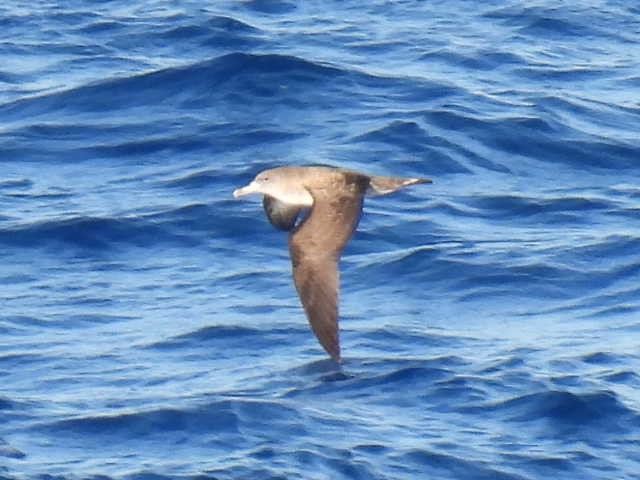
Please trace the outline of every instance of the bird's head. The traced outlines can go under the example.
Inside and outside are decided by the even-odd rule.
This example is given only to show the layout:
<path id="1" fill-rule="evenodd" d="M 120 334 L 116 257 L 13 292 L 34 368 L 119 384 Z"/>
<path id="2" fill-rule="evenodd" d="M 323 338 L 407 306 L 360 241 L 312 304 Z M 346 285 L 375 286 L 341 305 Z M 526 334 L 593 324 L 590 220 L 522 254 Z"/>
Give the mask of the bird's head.
<path id="1" fill-rule="evenodd" d="M 266 170 L 257 175 L 247 186 L 237 189 L 233 193 L 234 197 L 238 197 L 251 194 L 261 194 L 275 196 L 272 192 L 280 190 L 279 186 L 278 175 L 271 175 L 272 170 Z"/>
<path id="2" fill-rule="evenodd" d="M 257 194 L 261 194 L 270 196 L 288 204 L 306 206 L 312 206 L 313 200 L 309 192 L 304 186 L 303 178 L 298 170 L 290 167 L 282 167 L 280 168 L 266 170 L 260 173 L 247 186 L 234 190 L 233 195 L 237 198 L 244 195 Z"/>

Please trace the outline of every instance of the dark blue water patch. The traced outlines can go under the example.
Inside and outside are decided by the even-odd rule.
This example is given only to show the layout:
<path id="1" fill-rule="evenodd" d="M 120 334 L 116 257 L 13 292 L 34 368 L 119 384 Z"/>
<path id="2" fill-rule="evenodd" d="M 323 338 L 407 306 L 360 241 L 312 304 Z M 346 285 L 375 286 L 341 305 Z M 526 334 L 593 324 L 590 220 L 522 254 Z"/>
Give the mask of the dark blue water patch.
<path id="1" fill-rule="evenodd" d="M 21 118 L 25 116 L 36 116 L 54 112 L 58 115 L 62 112 L 100 112 L 126 109 L 137 106 L 167 104 L 167 103 L 200 101 L 199 106 L 210 105 L 218 99 L 222 87 L 227 86 L 221 91 L 230 94 L 235 92 L 253 96 L 267 96 L 275 94 L 274 89 L 280 90 L 280 82 L 277 77 L 287 76 L 289 80 L 309 84 L 342 74 L 338 69 L 317 64 L 290 56 L 278 55 L 251 55 L 235 53 L 183 67 L 176 67 L 126 78 L 111 80 L 39 97 L 12 102 L 0 106 L 0 114 L 9 118 L 14 114 Z M 269 83 L 269 76 L 276 81 Z M 237 98 L 237 102 L 243 102 L 243 98 Z"/>
<path id="2" fill-rule="evenodd" d="M 297 328 L 291 328 L 271 327 L 267 329 L 263 329 L 234 326 L 216 325 L 210 326 L 149 345 L 145 348 L 169 352 L 193 352 L 197 350 L 215 354 L 217 358 L 231 358 L 236 356 L 238 351 L 250 350 L 254 352 L 263 351 L 267 352 L 273 350 L 274 345 L 284 348 L 299 344 L 301 338 L 309 339 L 311 334 L 303 322 Z M 195 358 L 200 358 L 197 354 Z"/>
<path id="3" fill-rule="evenodd" d="M 509 421 L 524 422 L 544 421 L 549 430 L 543 431 L 543 435 L 556 435 L 562 432 L 568 433 L 583 434 L 590 438 L 592 432 L 601 432 L 602 438 L 594 437 L 593 442 L 598 443 L 605 440 L 606 435 L 623 434 L 640 425 L 640 415 L 623 404 L 614 393 L 606 391 L 593 393 L 573 393 L 561 390 L 550 390 L 541 392 L 523 395 L 491 405 L 480 407 L 464 407 L 465 410 L 476 411 L 481 408 L 504 417 Z"/>
<path id="4" fill-rule="evenodd" d="M 633 275 L 635 270 L 627 272 L 609 271 L 590 272 L 555 264 L 537 263 L 517 265 L 508 265 L 483 261 L 479 258 L 469 258 L 445 257 L 442 252 L 432 249 L 417 249 L 400 256 L 394 255 L 363 268 L 358 269 L 350 278 L 358 279 L 375 277 L 384 278 L 391 276 L 404 279 L 403 287 L 407 290 L 415 289 L 424 293 L 424 285 L 428 285 L 431 293 L 442 290 L 462 301 L 474 301 L 480 298 L 499 298 L 503 295 L 545 299 L 553 298 L 562 299 L 573 298 L 577 292 L 596 291 L 620 279 L 622 275 Z"/>
<path id="5" fill-rule="evenodd" d="M 570 137 L 565 137 L 558 131 L 554 136 L 547 133 L 538 125 L 539 121 L 535 119 L 533 126 L 530 119 L 480 119 L 444 111 L 436 111 L 425 114 L 426 121 L 445 129 L 462 130 L 475 139 L 495 150 L 511 154 L 522 155 L 553 164 L 568 164 L 580 169 L 595 168 L 608 170 L 635 168 L 637 163 L 635 159 L 640 157 L 640 146 L 636 145 L 620 143 L 615 140 L 606 140 L 599 138 L 590 138 L 580 134 L 580 138 L 574 138 L 575 133 Z M 564 130 L 567 134 L 571 129 L 570 125 L 560 125 L 554 130 Z"/>
<path id="6" fill-rule="evenodd" d="M 7 325 L 9 325 L 13 328 L 18 330 L 29 329 L 39 329 L 46 328 L 51 326 L 51 322 L 47 319 L 24 315 L 11 315 L 2 317 L 2 321 Z"/>
<path id="7" fill-rule="evenodd" d="M 474 265 L 466 266 L 466 278 L 460 281 L 454 282 L 455 288 L 461 291 L 461 300 L 473 300 L 486 295 L 496 295 L 503 294 L 519 296 L 523 295 L 529 298 L 550 299 L 573 299 L 578 292 L 584 294 L 588 292 L 593 293 L 614 283 L 627 276 L 636 274 L 639 268 L 635 268 L 630 272 L 613 270 L 609 271 L 589 271 L 550 264 L 540 263 L 512 266 L 505 269 L 491 265 L 478 266 Z"/>
<path id="8" fill-rule="evenodd" d="M 503 136 L 516 138 L 525 134 L 534 135 L 560 133 L 559 130 L 566 129 L 561 123 L 549 117 L 533 116 L 489 117 L 475 111 L 466 111 L 458 107 L 451 108 L 428 110 L 421 112 L 428 122 L 445 129 L 465 131 L 469 135 L 481 130 L 486 134 L 490 133 L 497 138 L 499 132 Z"/>
<path id="9" fill-rule="evenodd" d="M 193 434 L 216 434 L 221 442 L 223 437 L 238 437 L 238 416 L 233 410 L 231 403 L 225 401 L 199 408 L 187 409 L 164 408 L 153 410 L 119 414 L 90 416 L 58 421 L 37 427 L 37 429 L 55 435 L 73 434 L 79 435 L 86 440 L 114 435 L 118 437 L 120 441 L 135 440 L 163 432 L 180 431 L 189 432 Z"/>
<path id="10" fill-rule="evenodd" d="M 6 193 L 0 193 L 0 195 L 8 199 L 31 200 L 46 200 L 44 201 L 67 199 L 72 198 L 73 194 L 69 193 L 64 189 L 55 189 L 55 188 L 48 191 L 38 192 L 30 191 Z M 16 220 L 9 217 L 0 217 L 0 221 L 9 220 Z"/>
<path id="11" fill-rule="evenodd" d="M 250 0 L 242 3 L 242 6 L 247 9 L 262 13 L 271 14 L 273 15 L 289 13 L 297 9 L 296 3 L 279 0 Z"/>
<path id="12" fill-rule="evenodd" d="M 397 275 L 401 277 L 404 275 L 415 273 L 420 274 L 420 273 L 431 274 L 424 269 L 428 265 L 433 266 L 442 254 L 437 249 L 431 248 L 412 248 L 382 256 L 375 256 L 375 262 L 368 264 L 365 269 L 362 273 L 367 275 L 374 274 L 378 272 L 382 274 L 382 269 L 387 273 L 380 276 L 389 278 Z"/>
<path id="13" fill-rule="evenodd" d="M 597 288 L 602 288 L 602 291 L 593 290 L 588 297 L 582 299 L 578 302 L 571 302 L 565 305 L 556 306 L 538 311 L 538 314 L 544 314 L 561 313 L 568 314 L 572 312 L 580 318 L 600 318 L 604 321 L 615 316 L 634 318 L 634 314 L 640 310 L 638 300 L 640 293 L 640 288 L 610 290 L 611 286 L 629 279 L 634 279 L 638 269 L 626 269 L 618 270 L 614 268 L 608 268 L 604 271 L 597 270 L 599 264 L 594 260 L 595 269 L 591 274 L 595 280 L 590 286 Z"/>
<path id="14" fill-rule="evenodd" d="M 171 51 L 190 55 L 194 47 L 199 46 L 205 50 L 213 52 L 227 51 L 231 49 L 241 51 L 260 44 L 261 31 L 257 28 L 239 20 L 226 16 L 206 16 L 201 19 L 187 18 L 181 17 L 161 28 L 150 28 L 137 25 L 129 25 L 127 34 L 122 34 L 118 36 L 109 35 L 108 43 L 111 47 L 124 48 L 130 48 L 134 46 L 138 48 L 150 48 L 167 49 Z"/>
<path id="15" fill-rule="evenodd" d="M 429 62 L 440 62 L 466 69 L 485 71 L 491 71 L 499 68 L 510 67 L 518 65 L 526 65 L 527 62 L 520 56 L 512 52 L 489 50 L 482 50 L 476 51 L 471 54 L 466 54 L 458 52 L 451 48 L 445 48 L 431 51 L 420 56 L 418 60 Z"/>
<path id="16" fill-rule="evenodd" d="M 13 273 L 15 274 L 1 275 L 0 278 L 0 285 L 11 285 L 31 283 L 37 280 L 37 277 L 24 273 Z"/>
<path id="17" fill-rule="evenodd" d="M 484 367 L 481 371 L 482 374 L 493 374 L 507 370 L 508 371 L 519 369 L 525 365 L 525 361 L 519 354 L 514 356 L 510 356 L 506 358 L 502 358 L 494 362 L 490 366 Z"/>
<path id="18" fill-rule="evenodd" d="M 11 400 L 6 398 L 0 397 L 0 410 L 7 410 L 16 408 L 17 404 L 17 403 Z"/>
<path id="19" fill-rule="evenodd" d="M 617 363 L 621 360 L 611 353 L 605 352 L 595 352 L 584 356 L 582 360 L 586 363 L 597 365 L 612 365 Z"/>
<path id="20" fill-rule="evenodd" d="M 431 82 L 373 76 L 359 72 L 346 70 L 285 55 L 255 55 L 234 53 L 182 67 L 177 67 L 114 80 L 110 80 L 38 97 L 13 101 L 0 106 L 0 113 L 6 120 L 45 116 L 53 113 L 57 116 L 82 112 L 100 113 L 114 111 L 125 112 L 133 107 L 176 108 L 220 108 L 220 103 L 243 106 L 253 103 L 270 105 L 278 97 L 278 107 L 309 109 L 308 94 L 314 91 L 318 96 L 314 108 L 320 107 L 325 100 L 326 107 L 337 108 L 342 100 L 356 101 L 367 98 L 368 94 L 354 96 L 350 87 L 355 83 L 366 89 L 371 89 L 371 94 L 389 88 L 394 89 L 403 101 L 433 100 L 456 91 Z"/>
<path id="21" fill-rule="evenodd" d="M 578 196 L 563 196 L 543 198 L 539 196 L 535 198 L 518 195 L 492 195 L 490 196 L 476 196 L 464 199 L 465 203 L 476 210 L 481 216 L 489 217 L 494 221 L 520 222 L 525 221 L 544 222 L 545 224 L 564 223 L 571 221 L 575 223 L 583 223 L 585 216 L 585 212 L 601 212 L 605 213 L 617 209 L 619 205 L 613 201 L 602 198 L 590 198 Z"/>
<path id="22" fill-rule="evenodd" d="M 51 360 L 46 356 L 41 354 L 31 353 L 9 353 L 5 354 L 0 354 L 0 365 L 2 365 L 4 373 L 7 374 L 14 369 L 21 368 L 36 364 L 49 362 Z M 12 330 L 11 334 L 16 334 Z"/>
<path id="23" fill-rule="evenodd" d="M 456 337 L 438 334 L 412 331 L 402 328 L 384 327 L 366 331 L 359 334 L 359 341 L 369 344 L 377 342 L 396 345 L 412 345 L 419 344 L 425 347 L 434 346 L 446 346 L 452 349 L 462 344 L 466 344 L 471 340 L 456 336 Z"/>
<path id="24" fill-rule="evenodd" d="M 173 349 L 178 347 L 195 345 L 210 346 L 212 342 L 218 341 L 223 342 L 237 342 L 244 343 L 249 341 L 253 343 L 263 338 L 267 334 L 273 331 L 266 332 L 256 328 L 243 327 L 232 325 L 218 325 L 203 328 L 199 330 L 178 336 L 171 339 L 156 343 L 150 346 L 150 348 Z"/>
<path id="25" fill-rule="evenodd" d="M 344 388 L 360 392 L 371 388 L 391 394 L 395 392 L 401 391 L 400 385 L 410 384 L 415 391 L 424 390 L 428 389 L 435 381 L 450 376 L 451 372 L 445 369 L 430 367 L 426 367 L 418 364 L 413 366 L 405 366 L 386 373 L 376 374 L 372 376 L 366 377 L 359 376 L 352 379 Z"/>
<path id="26" fill-rule="evenodd" d="M 622 371 L 604 375 L 603 377 L 606 381 L 617 384 L 627 385 L 637 390 L 640 386 L 640 375 L 635 372 L 629 371 Z"/>
<path id="27" fill-rule="evenodd" d="M 569 97 L 563 97 L 547 94 L 542 96 L 537 96 L 529 98 L 530 101 L 534 102 L 541 115 L 549 117 L 565 116 L 569 116 L 579 122 L 594 122 L 600 125 L 608 127 L 621 132 L 632 132 L 638 129 L 634 126 L 640 125 L 640 116 L 638 110 L 630 106 L 624 106 L 596 101 L 589 101 L 581 99 Z"/>
<path id="28" fill-rule="evenodd" d="M 270 468 L 262 466 L 257 466 L 253 467 L 246 465 L 246 461 L 239 461 L 234 464 L 230 465 L 223 468 L 207 470 L 205 478 L 211 480 L 234 480 L 240 478 L 256 478 L 268 480 L 288 480 L 287 476 L 277 472 L 281 469 Z"/>
<path id="29" fill-rule="evenodd" d="M 629 207 L 625 208 L 620 208 L 610 213 L 613 215 L 631 219 L 637 219 L 640 214 L 640 207 Z"/>
<path id="30" fill-rule="evenodd" d="M 12 446 L 6 441 L 0 437 L 0 457 L 16 459 L 22 459 L 26 457 L 26 453 L 23 452 Z M 2 478 L 1 474 L 0 478 Z"/>
<path id="31" fill-rule="evenodd" d="M 96 36 L 99 36 L 103 34 L 113 35 L 120 34 L 127 26 L 125 22 L 111 19 L 108 20 L 100 19 L 80 27 L 75 31 L 78 33 L 84 33 Z"/>
<path id="32" fill-rule="evenodd" d="M 165 136 L 158 138 L 146 138 L 142 140 L 138 140 L 128 139 L 110 144 L 86 147 L 83 147 L 76 150 L 67 150 L 67 153 L 63 159 L 65 162 L 76 158 L 85 159 L 91 159 L 133 157 L 139 159 L 143 156 L 151 156 L 163 153 L 170 155 L 180 154 L 185 155 L 192 151 L 205 150 L 209 151 L 212 144 L 212 140 L 202 135 L 177 134 L 173 136 Z"/>
<path id="33" fill-rule="evenodd" d="M 24 190 L 32 188 L 34 184 L 32 180 L 25 178 L 21 178 L 19 179 L 12 179 L 0 181 L 0 190 Z"/>
<path id="34" fill-rule="evenodd" d="M 522 67 L 514 68 L 513 73 L 530 80 L 535 79 L 539 81 L 556 81 L 560 83 L 593 81 L 604 78 L 617 78 L 616 74 L 605 68 L 599 69 L 591 67 L 559 66 L 531 66 L 529 67 Z"/>
<path id="35" fill-rule="evenodd" d="M 23 142 L 39 142 L 52 139 L 66 143 L 67 148 L 79 145 L 86 146 L 87 138 L 91 137 L 95 143 L 104 142 L 113 138 L 121 138 L 138 137 L 149 132 L 148 126 L 135 124 L 118 125 L 98 123 L 87 124 L 79 123 L 54 122 L 48 123 L 32 122 L 10 130 L 5 134 L 5 138 Z"/>
<path id="36" fill-rule="evenodd" d="M 230 215 L 223 216 L 209 206 L 201 204 L 192 204 L 165 211 L 144 215 L 116 217 L 73 217 L 44 221 L 18 226 L 0 229 L 0 243 L 15 247 L 54 247 L 61 244 L 73 247 L 96 251 L 123 246 L 134 246 L 143 247 L 180 245 L 193 247 L 205 244 L 212 235 L 227 235 L 229 231 L 234 231 L 238 234 L 248 230 L 253 231 L 244 219 Z"/>
<path id="37" fill-rule="evenodd" d="M 499 469 L 488 462 L 470 460 L 454 455 L 422 449 L 414 449 L 393 457 L 396 462 L 411 468 L 412 471 L 417 471 L 421 472 L 428 478 L 471 478 L 481 480 L 526 480 L 526 477 L 516 474 L 512 474 Z"/>
<path id="38" fill-rule="evenodd" d="M 85 10 L 83 11 L 57 11 L 54 9 L 53 11 L 49 11 L 45 14 L 37 15 L 34 16 L 33 20 L 40 21 L 44 23 L 58 23 L 64 27 L 74 26 L 82 23 L 90 19 L 99 18 L 99 14 Z"/>
<path id="39" fill-rule="evenodd" d="M 522 26 L 518 31 L 522 34 L 533 37 L 538 37 L 543 36 L 548 39 L 556 39 L 560 41 L 565 41 L 567 36 L 583 37 L 588 36 L 595 36 L 602 37 L 604 32 L 598 30 L 591 24 L 582 24 L 571 20 L 543 17 L 539 18 L 527 19 L 527 24 Z"/>
<path id="40" fill-rule="evenodd" d="M 517 465 L 524 468 L 533 478 L 541 475 L 546 475 L 550 478 L 565 478 L 569 479 L 578 478 L 583 478 L 584 473 L 578 471 L 572 459 L 560 455 L 556 456 L 531 453 L 527 454 L 508 453 L 500 456 L 511 465 Z"/>
<path id="41" fill-rule="evenodd" d="M 47 327 L 69 330 L 79 328 L 91 328 L 100 325 L 111 324 L 130 321 L 136 318 L 135 316 L 121 315 L 115 315 L 104 313 L 74 313 L 76 314 L 53 315 L 51 317 L 47 322 Z"/>
<path id="42" fill-rule="evenodd" d="M 37 161 L 49 163 L 71 163 L 79 161 L 121 155 L 136 156 L 166 151 L 175 153 L 176 149 L 192 150 L 205 147 L 210 144 L 207 140 L 192 134 L 186 134 L 181 137 L 167 135 L 159 136 L 149 124 L 141 125 L 131 124 L 115 126 L 103 123 L 81 124 L 74 118 L 72 122 L 59 121 L 54 123 L 33 123 L 8 130 L 3 135 L 5 141 L 0 149 L 5 159 L 21 162 L 28 161 Z M 171 127 L 171 123 L 164 126 Z M 39 148 L 32 148 L 36 144 Z"/>
<path id="43" fill-rule="evenodd" d="M 274 430 L 287 431 L 289 435 L 306 435 L 305 427 L 298 411 L 278 401 L 261 401 L 239 398 L 213 401 L 200 406 L 180 408 L 160 408 L 123 413 L 92 415 L 55 421 L 33 427 L 37 432 L 54 435 L 62 441 L 64 437 L 73 437 L 88 441 L 102 442 L 107 438 L 116 438 L 118 442 L 134 442 L 164 438 L 169 433 L 180 435 L 196 435 L 200 438 L 197 443 L 210 445 L 214 450 L 235 441 L 237 445 L 247 444 L 246 438 L 243 433 L 249 430 L 260 436 L 269 437 L 269 432 Z"/>
<path id="44" fill-rule="evenodd" d="M 272 130 L 256 127 L 255 129 L 245 128 L 240 133 L 235 126 L 228 125 L 205 128 L 197 136 L 203 141 L 202 147 L 206 147 L 208 153 L 214 152 L 218 152 L 222 154 L 228 154 L 233 151 L 268 145 L 272 148 L 279 143 L 290 142 L 308 135 L 306 132 L 279 130 Z"/>
<path id="45" fill-rule="evenodd" d="M 597 38 L 610 36 L 607 32 L 597 27 L 597 17 L 590 15 L 580 15 L 586 11 L 580 12 L 581 8 L 573 9 L 564 7 L 552 8 L 543 5 L 541 6 L 511 6 L 490 10 L 482 15 L 488 18 L 498 19 L 513 27 L 521 34 L 535 38 L 543 38 L 560 42 L 567 42 L 572 36 L 579 39 L 592 37 Z"/>
<path id="46" fill-rule="evenodd" d="M 175 242 L 193 244 L 186 236 L 174 235 L 150 223 L 134 219 L 101 218 L 95 217 L 77 217 L 57 220 L 44 221 L 29 225 L 0 230 L 0 243 L 17 248 L 54 246 L 60 244 L 91 250 L 99 251 L 109 247 L 124 243 L 142 246 L 148 246 L 156 243 L 159 239 L 171 243 Z"/>
<path id="47" fill-rule="evenodd" d="M 587 245 L 573 246 L 572 250 L 577 257 L 582 257 L 595 260 L 600 259 L 605 259 L 609 262 L 613 259 L 622 259 L 626 260 L 634 256 L 640 256 L 640 238 L 631 235 L 613 234 Z"/>
<path id="48" fill-rule="evenodd" d="M 16 74 L 3 71 L 0 71 L 0 83 L 3 83 L 17 85 L 25 81 L 25 76 L 23 75 Z M 2 50 L 0 46 L 0 51 Z"/>
<path id="49" fill-rule="evenodd" d="M 59 55 L 64 56 L 68 55 L 71 56 L 89 56 L 93 57 L 100 56 L 110 56 L 110 50 L 102 46 L 94 46 L 60 43 L 43 43 L 39 48 L 43 50 L 43 54 L 55 56 Z"/>
<path id="50" fill-rule="evenodd" d="M 395 121 L 385 127 L 357 136 L 352 141 L 357 142 L 380 143 L 396 146 L 406 153 L 415 154 L 428 158 L 428 167 L 430 172 L 442 174 L 449 173 L 469 173 L 468 169 L 458 162 L 441 152 L 437 148 L 452 145 L 441 138 L 432 137 L 415 122 Z"/>
<path id="51" fill-rule="evenodd" d="M 460 406 L 471 405 L 475 405 L 486 401 L 490 396 L 490 387 L 489 383 L 478 377 L 464 375 L 454 374 L 436 381 L 429 389 L 421 393 L 421 397 L 426 404 L 431 405 L 435 411 L 447 413 L 453 413 L 459 411 Z"/>
<path id="52" fill-rule="evenodd" d="M 208 28 L 220 30 L 227 33 L 231 32 L 238 33 L 258 33 L 261 31 L 257 27 L 230 16 L 214 16 L 207 19 L 206 24 Z"/>
<path id="53" fill-rule="evenodd" d="M 634 316 L 640 312 L 640 305 L 619 305 L 605 308 L 596 309 L 583 317 L 590 318 L 608 318 L 616 316 Z"/>
<path id="54" fill-rule="evenodd" d="M 380 359 L 363 361 L 346 357 L 342 367 L 330 360 L 315 362 L 290 372 L 305 381 L 299 385 L 289 386 L 284 396 L 288 398 L 307 397 L 311 398 L 321 395 L 331 397 L 339 391 L 341 395 L 353 396 L 359 398 L 366 395 L 367 391 L 385 392 L 385 397 L 389 405 L 414 405 L 417 398 L 427 398 L 430 403 L 436 402 L 431 395 L 434 384 L 452 376 L 451 368 L 457 367 L 446 359 L 412 360 L 408 359 L 396 360 Z M 413 394 L 408 397 L 404 396 L 409 385 Z M 310 377 L 316 378 L 315 382 L 309 382 Z"/>

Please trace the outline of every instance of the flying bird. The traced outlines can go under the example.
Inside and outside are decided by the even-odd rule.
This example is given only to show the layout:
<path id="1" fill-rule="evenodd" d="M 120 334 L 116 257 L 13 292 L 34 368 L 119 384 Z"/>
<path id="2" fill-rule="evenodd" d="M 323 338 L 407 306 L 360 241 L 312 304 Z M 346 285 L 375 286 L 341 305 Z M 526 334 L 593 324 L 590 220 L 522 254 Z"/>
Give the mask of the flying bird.
<path id="1" fill-rule="evenodd" d="M 355 231 L 361 216 L 364 196 L 377 196 L 389 194 L 410 185 L 424 183 L 431 183 L 431 179 L 372 176 L 355 171 L 331 167 L 301 166 L 286 166 L 263 171 L 258 174 L 250 184 L 233 192 L 234 197 L 252 194 L 262 194 L 264 210 L 271 224 L 278 229 L 289 232 L 289 247 L 294 283 L 310 325 L 323 348 L 337 362 L 341 362 L 338 321 L 339 276 L 338 263 L 343 250 Z M 300 214 L 304 210 L 309 212 L 306 216 Z"/>

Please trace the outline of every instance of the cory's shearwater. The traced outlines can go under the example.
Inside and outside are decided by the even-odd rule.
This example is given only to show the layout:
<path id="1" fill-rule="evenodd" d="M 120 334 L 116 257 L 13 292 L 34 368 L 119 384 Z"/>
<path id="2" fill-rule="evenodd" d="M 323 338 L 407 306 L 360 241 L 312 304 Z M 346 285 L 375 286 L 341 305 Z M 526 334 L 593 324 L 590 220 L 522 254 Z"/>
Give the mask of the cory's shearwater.
<path id="1" fill-rule="evenodd" d="M 333 359 L 340 362 L 340 347 L 338 329 L 338 303 L 339 281 L 338 261 L 345 246 L 351 237 L 359 221 L 365 194 L 376 196 L 389 194 L 409 185 L 421 183 L 431 183 L 431 179 L 371 176 L 354 171 L 328 167 L 287 166 L 263 171 L 248 185 L 233 192 L 234 197 L 250 194 L 263 194 L 263 207 L 270 222 L 274 227 L 289 232 L 289 249 L 292 262 L 294 283 L 312 329 L 322 346 Z M 305 208 L 310 210 L 307 216 L 296 224 L 300 211 Z"/>

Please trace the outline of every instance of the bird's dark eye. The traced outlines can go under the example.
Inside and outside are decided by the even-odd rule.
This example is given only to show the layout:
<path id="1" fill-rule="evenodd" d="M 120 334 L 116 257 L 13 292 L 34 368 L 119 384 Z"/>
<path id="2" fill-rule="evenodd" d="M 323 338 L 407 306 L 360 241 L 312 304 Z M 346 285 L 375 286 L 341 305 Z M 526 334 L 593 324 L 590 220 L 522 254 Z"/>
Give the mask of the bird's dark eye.
<path id="1" fill-rule="evenodd" d="M 269 179 L 269 177 L 262 177 L 261 181 L 263 182 L 267 182 Z"/>

